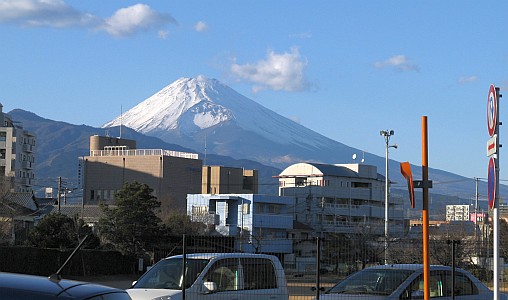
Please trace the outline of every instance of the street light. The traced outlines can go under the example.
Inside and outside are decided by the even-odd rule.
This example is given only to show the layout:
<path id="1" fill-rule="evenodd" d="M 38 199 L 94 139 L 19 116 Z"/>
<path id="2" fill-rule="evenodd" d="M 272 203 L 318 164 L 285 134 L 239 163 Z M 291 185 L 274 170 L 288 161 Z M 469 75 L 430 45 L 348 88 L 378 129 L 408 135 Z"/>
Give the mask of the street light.
<path id="1" fill-rule="evenodd" d="M 389 190 L 389 183 L 388 166 L 389 148 L 391 147 L 397 149 L 398 145 L 397 144 L 389 145 L 390 136 L 394 135 L 394 130 L 381 130 L 380 135 L 384 137 L 386 146 L 385 159 L 386 159 L 385 164 L 385 214 L 384 231 L 385 239 L 384 243 L 385 257 L 385 265 L 388 261 L 388 230 L 389 220 L 388 216 Z"/>

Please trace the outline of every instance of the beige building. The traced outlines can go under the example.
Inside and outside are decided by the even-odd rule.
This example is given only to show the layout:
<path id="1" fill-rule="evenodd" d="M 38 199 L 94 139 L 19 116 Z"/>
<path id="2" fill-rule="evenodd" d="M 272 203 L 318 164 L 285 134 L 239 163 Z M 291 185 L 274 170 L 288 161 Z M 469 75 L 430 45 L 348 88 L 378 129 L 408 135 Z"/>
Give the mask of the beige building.
<path id="1" fill-rule="evenodd" d="M 202 187 L 201 194 L 258 194 L 258 170 L 247 170 L 240 168 L 217 166 L 203 166 L 202 171 Z"/>
<path id="2" fill-rule="evenodd" d="M 153 194 L 161 203 L 161 209 L 163 213 L 179 211 L 185 212 L 187 194 L 197 193 L 201 192 L 201 177 L 202 163 L 197 154 L 157 149 L 136 149 L 136 141 L 95 135 L 90 137 L 90 155 L 83 158 L 82 165 L 84 200 L 84 204 L 114 203 L 114 194 L 121 189 L 124 183 L 135 181 L 146 184 L 154 190 Z"/>
<path id="3" fill-rule="evenodd" d="M 4 114 L 2 110 L 3 107 L 0 103 L 0 176 L 4 176 L 10 181 L 10 192 L 31 192 L 35 179 L 35 143 L 36 139 L 34 134 L 15 124 L 8 115 Z"/>

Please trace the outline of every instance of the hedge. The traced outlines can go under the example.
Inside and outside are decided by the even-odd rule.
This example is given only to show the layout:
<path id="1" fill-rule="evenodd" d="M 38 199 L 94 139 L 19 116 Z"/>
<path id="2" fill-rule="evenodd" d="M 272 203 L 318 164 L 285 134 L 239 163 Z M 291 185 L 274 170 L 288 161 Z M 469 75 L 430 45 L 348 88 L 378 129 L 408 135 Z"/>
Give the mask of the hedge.
<path id="1" fill-rule="evenodd" d="M 19 246 L 6 246 L 0 248 L 0 271 L 48 276 L 56 272 L 67 259 L 74 249 L 58 250 L 60 249 L 49 249 Z M 125 274 L 130 274 L 134 273 L 137 260 L 130 257 L 125 257 L 121 253 L 116 251 L 80 249 L 69 262 L 62 271 L 60 275 L 69 276 L 108 275 Z"/>

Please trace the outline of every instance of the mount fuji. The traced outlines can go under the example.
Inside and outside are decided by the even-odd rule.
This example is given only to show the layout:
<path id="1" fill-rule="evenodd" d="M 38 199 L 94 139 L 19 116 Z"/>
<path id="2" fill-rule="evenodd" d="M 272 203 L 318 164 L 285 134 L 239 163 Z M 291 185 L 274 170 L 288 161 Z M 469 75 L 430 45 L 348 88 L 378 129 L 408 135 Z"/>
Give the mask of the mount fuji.
<path id="1" fill-rule="evenodd" d="M 351 158 L 358 150 L 325 137 L 289 119 L 277 114 L 242 95 L 217 80 L 200 76 L 196 78 L 180 78 L 118 117 L 107 123 L 102 127 L 126 126 L 144 134 L 158 137 L 165 141 L 203 152 L 229 156 L 234 158 L 251 159 L 267 165 L 283 168 L 295 162 L 308 161 L 330 163 L 351 162 Z"/>
<path id="2" fill-rule="evenodd" d="M 272 111 L 251 100 L 218 81 L 200 76 L 196 78 L 180 78 L 126 112 L 103 125 L 103 128 L 126 126 L 145 135 L 157 137 L 167 143 L 176 144 L 203 154 L 203 163 L 207 164 L 207 153 L 231 157 L 235 159 L 245 159 L 255 161 L 267 166 L 283 169 L 294 163 L 303 162 L 312 162 L 330 164 L 354 163 L 354 157 L 362 151 L 328 138 Z M 429 169 L 429 175 L 435 184 L 432 192 L 468 198 L 474 193 L 474 180 L 448 172 L 436 169 Z M 386 158 L 363 152 L 361 163 L 378 166 L 378 173 L 383 173 Z M 390 180 L 403 185 L 405 181 L 399 171 L 400 167 L 397 161 L 389 160 Z M 421 169 L 415 166 L 412 173 L 415 178 L 421 178 Z M 438 183 L 451 181 L 460 181 L 465 183 L 460 185 L 442 185 Z M 485 184 L 480 184 L 480 191 L 486 190 Z"/>

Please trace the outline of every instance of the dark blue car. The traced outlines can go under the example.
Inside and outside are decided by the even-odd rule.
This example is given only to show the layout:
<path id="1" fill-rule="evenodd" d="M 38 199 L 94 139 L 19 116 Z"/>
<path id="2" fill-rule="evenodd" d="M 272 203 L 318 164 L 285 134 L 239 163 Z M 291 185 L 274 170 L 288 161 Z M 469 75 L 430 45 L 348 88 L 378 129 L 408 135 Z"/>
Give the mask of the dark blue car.
<path id="1" fill-rule="evenodd" d="M 96 300 L 131 300 L 126 291 L 110 287 L 92 283 L 69 280 L 39 276 L 11 273 L 0 272 L 0 299 L 7 300 L 30 299 L 47 300 L 51 299 Z"/>

